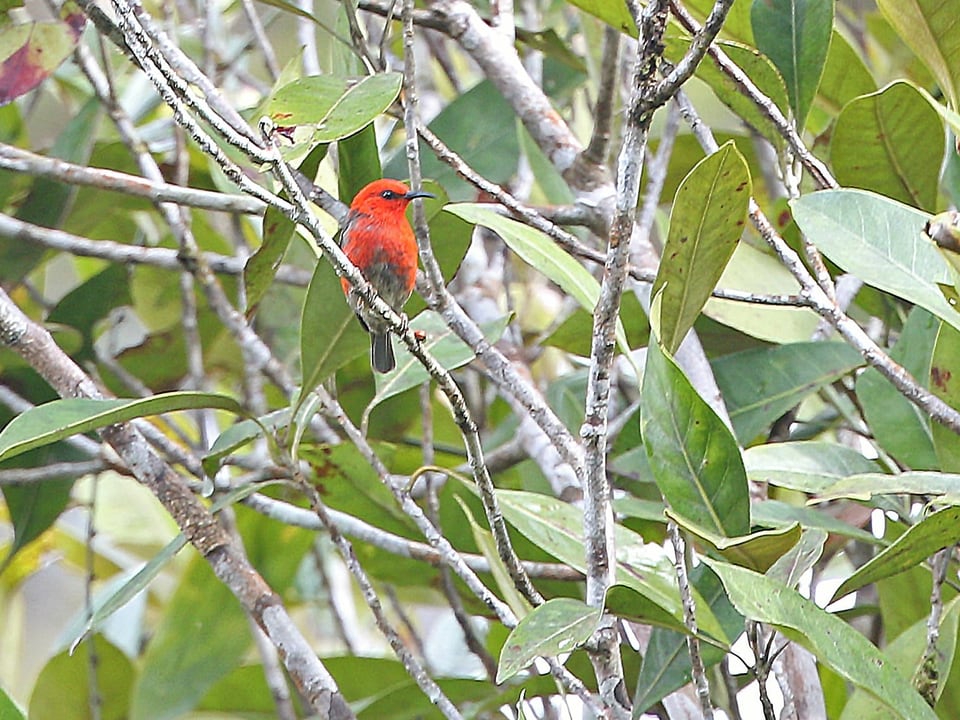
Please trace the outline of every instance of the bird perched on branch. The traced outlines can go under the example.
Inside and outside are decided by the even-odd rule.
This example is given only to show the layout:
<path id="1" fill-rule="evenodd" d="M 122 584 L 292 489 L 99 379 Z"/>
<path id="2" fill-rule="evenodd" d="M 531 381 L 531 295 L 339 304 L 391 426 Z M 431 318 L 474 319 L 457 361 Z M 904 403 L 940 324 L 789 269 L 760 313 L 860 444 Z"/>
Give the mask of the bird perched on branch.
<path id="1" fill-rule="evenodd" d="M 431 193 L 411 190 L 400 181 L 383 179 L 372 182 L 359 191 L 352 202 L 341 234 L 341 245 L 346 255 L 387 304 L 399 312 L 410 296 L 415 284 L 418 254 L 416 239 L 405 214 L 408 204 L 415 198 L 435 197 Z M 390 324 L 369 308 L 349 282 L 343 277 L 341 283 L 350 305 L 362 325 L 371 335 L 371 365 L 376 372 L 387 373 L 394 369 L 396 363 L 389 333 Z"/>

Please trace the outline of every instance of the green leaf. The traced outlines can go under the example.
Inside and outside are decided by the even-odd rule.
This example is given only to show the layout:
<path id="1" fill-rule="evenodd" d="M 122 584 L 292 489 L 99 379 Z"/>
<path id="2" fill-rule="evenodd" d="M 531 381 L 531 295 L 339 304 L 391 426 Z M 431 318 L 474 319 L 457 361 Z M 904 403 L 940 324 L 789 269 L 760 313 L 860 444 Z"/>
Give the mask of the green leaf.
<path id="1" fill-rule="evenodd" d="M 903 677 L 910 678 L 916 683 L 926 648 L 928 620 L 924 619 L 914 623 L 911 627 L 899 635 L 885 647 L 884 654 Z M 954 663 L 960 617 L 960 599 L 955 598 L 944 607 L 939 627 L 940 634 L 934 666 L 935 675 L 939 680 L 935 697 L 940 697 L 950 686 L 948 678 Z M 860 720 L 865 717 L 874 720 L 893 720 L 896 716 L 893 712 L 866 692 L 858 689 L 849 699 L 839 720 Z"/>
<path id="2" fill-rule="evenodd" d="M 554 346 L 576 355 L 589 357 L 592 343 L 593 315 L 581 307 L 576 307 L 571 314 L 567 317 L 541 341 L 541 344 Z M 649 322 L 646 314 L 634 292 L 625 292 L 622 297 L 621 306 L 621 315 L 630 347 L 643 347 L 649 343 Z"/>
<path id="3" fill-rule="evenodd" d="M 599 299 L 600 285 L 586 268 L 560 248 L 543 233 L 519 222 L 502 216 L 488 205 L 461 203 L 447 206 L 446 210 L 470 222 L 487 227 L 500 235 L 509 248 L 525 262 L 542 273 L 575 299 L 586 311 L 592 314 Z M 617 343 L 626 354 L 630 351 L 622 321 L 617 319 Z"/>
<path id="4" fill-rule="evenodd" d="M 713 57 L 708 55 L 697 67 L 696 76 L 709 85 L 714 94 L 741 119 L 759 132 L 774 145 L 783 145 L 782 135 L 753 101 L 745 96 L 736 82 L 721 68 Z M 776 105 L 785 116 L 788 112 L 789 102 L 782 77 L 771 61 L 751 46 L 735 42 L 724 41 L 716 43 L 726 56 L 749 76 L 754 85 Z M 689 47 L 689 38 L 668 37 L 664 40 L 666 48 L 665 57 L 677 63 Z M 740 2 L 733 7 L 747 7 Z M 724 23 L 725 30 L 729 23 Z"/>
<path id="5" fill-rule="evenodd" d="M 285 255 L 297 226 L 274 206 L 268 206 L 264 215 L 261 246 L 244 262 L 243 279 L 246 295 L 246 315 L 250 316 L 268 290 Z M 310 153 L 298 169 L 309 179 L 314 178 L 319 164 L 327 153 L 327 145 L 318 145 Z M 286 198 L 286 194 L 282 192 L 281 197 Z"/>
<path id="6" fill-rule="evenodd" d="M 634 717 L 638 717 L 658 701 L 690 682 L 692 673 L 686 634 L 655 626 L 652 630 L 643 659 L 634 700 Z M 690 581 L 708 603 L 720 622 L 728 644 L 732 643 L 743 630 L 743 618 L 730 603 L 716 574 L 702 563 L 690 572 Z M 702 659 L 706 668 L 714 666 L 724 658 L 727 650 L 708 642 L 701 642 Z"/>
<path id="7" fill-rule="evenodd" d="M 913 208 L 868 191 L 839 189 L 807 194 L 791 203 L 796 223 L 830 260 L 872 286 L 925 308 L 960 330 L 960 313 L 946 300 L 938 287 L 938 283 L 953 286 L 954 275 L 933 242 L 921 232 L 929 216 Z"/>
<path id="8" fill-rule="evenodd" d="M 745 536 L 750 531 L 750 512 L 746 473 L 736 440 L 722 421 L 698 394 L 682 371 L 657 343 L 650 343 L 643 380 L 640 422 L 641 433 L 655 480 L 666 501 L 676 514 L 702 530 L 727 537 Z"/>
<path id="9" fill-rule="evenodd" d="M 74 51 L 85 26 L 86 18 L 73 3 L 68 3 L 61 12 L 65 21 L 55 20 L 14 24 L 10 22 L 0 23 L 0 105 L 6 104 L 34 89 L 55 71 Z"/>
<path id="10" fill-rule="evenodd" d="M 0 461 L 35 448 L 82 433 L 141 417 L 181 410 L 205 408 L 223 409 L 238 414 L 243 414 L 243 409 L 234 399 L 224 395 L 210 393 L 184 391 L 159 394 L 145 398 L 131 399 L 102 399 L 72 398 L 57 400 L 32 408 L 19 415 L 0 432 Z"/>
<path id="11" fill-rule="evenodd" d="M 853 475 L 842 479 L 823 489 L 820 494 L 823 499 L 850 498 L 868 500 L 874 496 L 896 494 L 911 494 L 931 496 L 942 495 L 950 499 L 960 500 L 960 474 L 919 471 L 909 471 L 894 475 L 878 473 L 866 473 Z"/>
<path id="12" fill-rule="evenodd" d="M 938 551 L 955 543 L 960 539 L 960 507 L 951 506 L 930 515 L 911 527 L 892 544 L 873 557 L 844 581 L 835 591 L 831 602 L 836 600 L 869 584 L 917 566 Z"/>
<path id="13" fill-rule="evenodd" d="M 721 357 L 711 363 L 715 378 L 726 403 L 735 432 L 740 442 L 746 445 L 784 413 L 821 387 L 837 380 L 862 365 L 864 361 L 858 352 L 846 344 L 837 342 L 806 342 L 765 348 L 753 349 Z"/>
<path id="14" fill-rule="evenodd" d="M 838 519 L 829 514 L 810 507 L 794 505 L 775 500 L 768 500 L 752 504 L 752 519 L 756 525 L 763 527 L 781 527 L 797 522 L 804 528 L 805 534 L 812 530 L 820 530 L 826 533 L 854 539 L 867 544 L 878 544 L 878 539 L 867 531 Z"/>
<path id="15" fill-rule="evenodd" d="M 859 96 L 874 92 L 878 87 L 860 55 L 841 32 L 834 28 L 824 71 L 808 124 L 810 126 L 814 125 L 814 116 L 819 114 L 827 116 L 816 125 L 825 129 L 840 112 L 847 103 Z"/>
<path id="16" fill-rule="evenodd" d="M 492 575 L 497 585 L 498 590 L 516 616 L 520 618 L 525 618 L 531 610 L 531 605 L 517 589 L 508 571 L 500 557 L 492 532 L 482 527 L 476 520 L 465 500 L 459 494 L 454 497 L 467 520 L 475 543 L 489 563 Z"/>
<path id="17" fill-rule="evenodd" d="M 45 532 L 68 506 L 75 477 L 68 477 L 60 479 L 49 478 L 41 483 L 31 483 L 20 486 L 16 485 L 4 485 L 0 490 L 7 507 L 14 532 L 14 539 L 10 544 L 9 551 L 0 566 L 0 574 L 7 568 L 17 553 Z"/>
<path id="18" fill-rule="evenodd" d="M 751 8 L 751 20 L 756 46 L 776 65 L 784 79 L 797 127 L 802 130 L 819 85 L 828 53 L 833 22 L 834 0 L 753 0 Z"/>
<path id="19" fill-rule="evenodd" d="M 954 408 L 960 407 L 960 375 L 957 371 L 957 360 L 960 356 L 960 333 L 951 326 L 940 323 L 931 361 L 929 387 L 935 395 Z M 939 469 L 946 472 L 960 472 L 960 437 L 952 430 L 934 421 L 930 426 L 934 446 L 939 464 Z"/>
<path id="20" fill-rule="evenodd" d="M 748 618 L 774 626 L 789 638 L 798 642 L 812 652 L 819 660 L 851 683 L 875 696 L 906 720 L 935 720 L 936 716 L 915 690 L 908 680 L 901 676 L 885 656 L 860 633 L 838 617 L 825 611 L 795 591 L 761 574 L 714 560 L 703 559 L 720 577 L 734 606 Z"/>
<path id="21" fill-rule="evenodd" d="M 876 440 L 883 449 L 905 466 L 915 470 L 939 470 L 939 462 L 934 449 L 931 422 L 928 416 L 913 403 L 908 400 L 885 378 L 875 368 L 868 368 L 858 377 L 855 388 L 867 421 Z M 901 331 L 899 340 L 889 353 L 891 358 L 923 384 L 930 375 L 932 357 L 941 322 L 922 308 L 914 308 L 910 313 Z"/>
<path id="22" fill-rule="evenodd" d="M 960 14 L 960 2 L 956 0 L 878 0 L 878 5 L 884 16 L 900 37 L 927 66 L 936 79 L 943 93 L 955 109 L 960 102 L 960 40 L 954 26 L 955 20 Z"/>
<path id="23" fill-rule="evenodd" d="M 424 332 L 426 336 L 423 346 L 446 370 L 452 370 L 466 364 L 474 358 L 474 353 L 446 324 L 442 317 L 433 311 L 425 310 L 409 323 L 412 329 Z M 368 412 L 387 399 L 419 385 L 430 379 L 429 373 L 404 345 L 397 342 L 396 347 L 397 368 L 389 373 L 376 376 L 377 393 L 368 407 Z M 498 342 L 510 320 L 510 316 L 505 316 L 479 326 L 486 340 L 492 344 Z"/>
<path id="24" fill-rule="evenodd" d="M 277 90 L 268 105 L 267 113 L 278 126 L 296 126 L 311 125 L 315 128 L 312 141 L 321 143 L 335 141 L 353 134 L 367 125 L 391 106 L 398 96 L 402 83 L 402 75 L 398 73 L 381 73 L 359 78 L 347 78 L 324 75 L 311 76 L 299 79 Z"/>
<path id="25" fill-rule="evenodd" d="M 637 37 L 637 31 L 636 26 L 627 4 L 608 0 L 571 0 L 571 4 L 590 14 L 623 33 L 633 37 Z"/>
<path id="26" fill-rule="evenodd" d="M 218 471 L 224 458 L 246 444 L 264 436 L 264 429 L 274 432 L 288 425 L 290 421 L 291 409 L 287 407 L 273 412 L 257 419 L 246 419 L 232 425 L 222 432 L 202 459 L 204 470 L 210 478 Z"/>
<path id="27" fill-rule="evenodd" d="M 143 657 L 139 679 L 135 687 L 129 717 L 133 720 L 171 720 L 191 710 L 210 687 L 239 664 L 251 643 L 250 628 L 247 618 L 229 589 L 216 577 L 208 564 L 195 554 L 188 568 L 169 602 Z"/>
<path id="28" fill-rule="evenodd" d="M 799 523 L 793 523 L 789 526 L 768 530 L 757 531 L 737 537 L 726 537 L 710 532 L 691 524 L 668 508 L 665 513 L 685 531 L 690 533 L 715 554 L 732 563 L 761 572 L 766 572 L 771 565 L 796 545 L 802 535 Z"/>
<path id="29" fill-rule="evenodd" d="M 660 341 L 669 354 L 675 353 L 715 287 L 744 229 L 748 203 L 752 190 L 750 175 L 746 162 L 732 141 L 698 163 L 685 178 L 678 189 L 671 213 L 670 226 L 657 276 L 651 292 L 655 295 L 660 292 L 662 302 Z"/>
<path id="30" fill-rule="evenodd" d="M 24 714 L 4 689 L 0 686 L 0 720 L 26 720 Z"/>
<path id="31" fill-rule="evenodd" d="M 340 200 L 348 205 L 358 192 L 369 183 L 379 179 L 383 176 L 380 159 L 375 126 L 369 125 L 356 133 L 340 140 L 337 144 L 338 192 Z"/>
<path id="32" fill-rule="evenodd" d="M 806 308 L 770 306 L 715 298 L 710 298 L 704 308 L 704 314 L 716 321 L 746 334 L 769 342 L 786 343 L 808 340 L 819 323 L 819 317 L 812 311 Z M 718 284 L 722 288 L 762 294 L 795 294 L 800 290 L 797 281 L 775 257 L 746 243 L 739 243 Z"/>
<path id="33" fill-rule="evenodd" d="M 369 339 L 346 300 L 339 277 L 331 264 L 322 258 L 317 263 L 305 297 L 300 326 L 300 350 L 301 386 L 298 404 L 311 392 L 342 366 L 367 351 L 369 344 Z"/>
<path id="34" fill-rule="evenodd" d="M 754 446 L 744 452 L 744 463 L 750 479 L 804 492 L 817 493 L 848 476 L 860 473 L 869 473 L 879 469 L 877 464 L 851 448 L 833 443 L 814 441 L 778 443 Z"/>
<path id="35" fill-rule="evenodd" d="M 90 681 L 89 643 L 83 643 L 72 655 L 67 650 L 52 658 L 42 669 L 33 688 L 28 715 L 31 720 L 88 720 L 91 694 Z M 100 710 L 102 718 L 123 718 L 128 716 L 132 685 L 135 681 L 136 673 L 131 661 L 117 648 L 99 636 L 94 638 L 97 661 L 97 691 L 101 705 Z"/>
<path id="36" fill-rule="evenodd" d="M 616 582 L 632 590 L 630 606 L 636 617 L 643 617 L 651 623 L 671 627 L 683 631 L 682 614 L 672 561 L 660 545 L 645 542 L 640 535 L 618 525 L 614 529 L 617 552 Z M 583 524 L 582 513 L 568 503 L 548 496 L 521 491 L 497 490 L 497 496 L 505 518 L 522 534 L 552 556 L 582 572 L 586 570 L 583 550 Z M 723 637 L 717 621 L 709 611 L 698 615 L 701 629 L 714 637 Z M 698 607 L 704 606 L 698 601 Z"/>
<path id="37" fill-rule="evenodd" d="M 805 573 L 813 567 L 821 557 L 828 534 L 825 530 L 817 529 L 813 530 L 805 530 L 798 543 L 774 562 L 765 574 L 773 580 L 778 581 L 790 588 L 796 588 Z"/>
<path id="38" fill-rule="evenodd" d="M 429 124 L 430 129 L 478 173 L 493 183 L 506 183 L 516 173 L 520 147 L 513 111 L 497 88 L 489 80 L 484 80 L 460 95 L 446 106 Z M 440 160 L 421 141 L 422 176 L 433 179 L 447 190 L 451 199 L 461 201 L 476 199 L 476 189 L 459 177 L 454 169 Z M 402 145 L 384 166 L 384 174 L 390 177 L 405 177 L 408 173 L 406 154 Z"/>
<path id="39" fill-rule="evenodd" d="M 754 41 L 750 15 L 749 3 L 742 0 L 737 0 L 730 8 L 721 30 L 721 36 L 748 45 L 753 45 Z M 694 17 L 702 23 L 707 17 L 714 6 L 714 0 L 688 0 L 685 5 Z"/>
<path id="40" fill-rule="evenodd" d="M 839 183 L 844 186 L 863 188 L 928 211 L 935 210 L 943 146 L 934 142 L 917 143 L 917 137 L 937 138 L 943 135 L 943 124 L 935 111 L 913 85 L 904 81 L 897 81 L 876 92 L 857 98 L 846 105 L 837 120 L 831 140 L 831 163 Z"/>
<path id="41" fill-rule="evenodd" d="M 589 638 L 597 627 L 602 614 L 603 608 L 591 608 L 581 601 L 570 598 L 554 598 L 537 607 L 524 617 L 510 633 L 499 659 L 496 683 L 499 684 L 513 677 L 539 657 L 551 657 L 570 652 Z"/>

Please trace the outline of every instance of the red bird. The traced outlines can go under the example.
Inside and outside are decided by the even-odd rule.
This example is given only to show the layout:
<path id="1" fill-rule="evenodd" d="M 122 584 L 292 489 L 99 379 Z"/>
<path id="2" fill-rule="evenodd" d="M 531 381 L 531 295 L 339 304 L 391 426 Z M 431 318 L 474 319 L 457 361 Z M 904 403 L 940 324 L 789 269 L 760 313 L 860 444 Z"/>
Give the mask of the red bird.
<path id="1" fill-rule="evenodd" d="M 399 312 L 413 291 L 417 271 L 418 249 L 414 234 L 404 212 L 412 199 L 435 196 L 424 191 L 413 191 L 397 180 L 383 179 L 372 182 L 359 191 L 353 200 L 342 232 L 341 245 L 346 255 L 387 304 Z M 366 307 L 362 299 L 346 279 L 342 278 L 341 283 L 350 305 L 362 325 L 371 335 L 371 365 L 376 372 L 387 373 L 394 369 L 396 364 L 389 333 L 389 324 Z"/>

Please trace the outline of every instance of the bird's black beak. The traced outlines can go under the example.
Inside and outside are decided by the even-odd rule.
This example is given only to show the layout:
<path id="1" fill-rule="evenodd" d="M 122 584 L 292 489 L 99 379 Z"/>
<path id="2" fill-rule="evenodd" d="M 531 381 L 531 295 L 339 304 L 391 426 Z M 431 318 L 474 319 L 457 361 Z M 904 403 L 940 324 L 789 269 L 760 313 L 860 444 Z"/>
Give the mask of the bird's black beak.
<path id="1" fill-rule="evenodd" d="M 418 191 L 411 190 L 403 196 L 407 201 L 412 200 L 416 198 L 434 198 L 437 197 L 433 194 L 422 190 Z"/>

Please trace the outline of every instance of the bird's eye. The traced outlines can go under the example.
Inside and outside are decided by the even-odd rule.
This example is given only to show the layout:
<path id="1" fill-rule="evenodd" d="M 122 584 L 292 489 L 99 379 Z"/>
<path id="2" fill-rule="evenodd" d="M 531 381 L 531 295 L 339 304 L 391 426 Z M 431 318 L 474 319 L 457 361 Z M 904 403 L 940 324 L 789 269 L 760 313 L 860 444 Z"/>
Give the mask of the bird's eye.
<path id="1" fill-rule="evenodd" d="M 380 193 L 382 198 L 390 200 L 397 198 L 397 194 L 391 190 L 385 190 Z"/>

